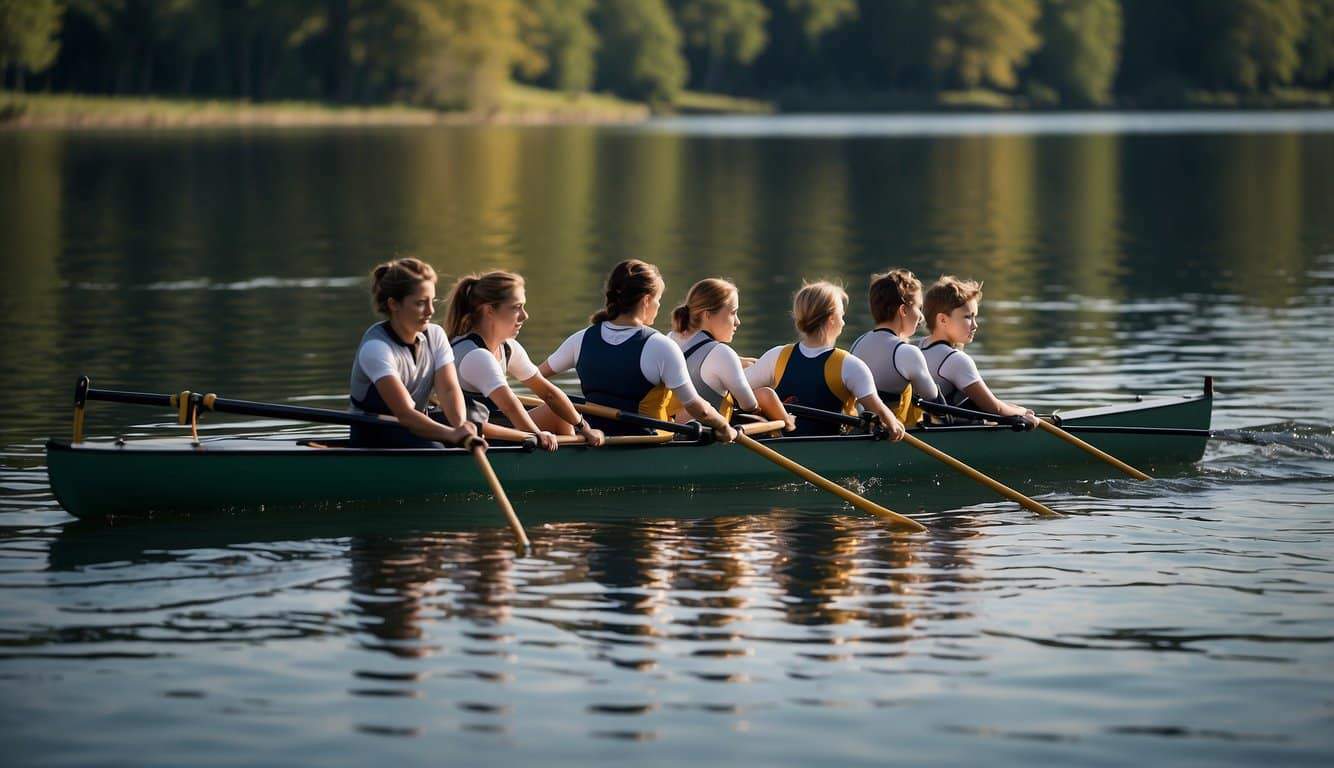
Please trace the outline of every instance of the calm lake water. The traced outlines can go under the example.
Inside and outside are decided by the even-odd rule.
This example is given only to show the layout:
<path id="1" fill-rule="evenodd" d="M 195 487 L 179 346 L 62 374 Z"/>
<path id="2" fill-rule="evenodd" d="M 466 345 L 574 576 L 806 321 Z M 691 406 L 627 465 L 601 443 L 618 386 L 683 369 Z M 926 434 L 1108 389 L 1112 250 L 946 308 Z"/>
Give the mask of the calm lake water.
<path id="1" fill-rule="evenodd" d="M 640 127 L 481 128 L 0 134 L 0 728 L 7 764 L 69 766 L 426 763 L 584 765 L 594 760 L 803 764 L 1329 764 L 1334 758 L 1334 234 L 1334 114 L 1270 115 L 672 120 Z M 51 498 L 43 464 L 43 440 L 69 434 L 73 380 L 85 372 L 101 387 L 167 392 L 188 388 L 238 398 L 342 407 L 353 348 L 372 317 L 363 277 L 373 262 L 414 253 L 450 275 L 495 265 L 525 273 L 532 318 L 521 339 L 539 360 L 598 305 L 604 271 L 630 255 L 661 265 L 672 304 L 701 276 L 728 275 L 741 287 L 743 324 L 735 346 L 752 355 L 789 337 L 788 300 L 803 278 L 842 279 L 854 297 L 845 343 L 870 320 L 863 298 L 868 274 L 892 265 L 986 280 L 976 357 L 1001 396 L 1041 408 L 1124 402 L 1138 394 L 1198 392 L 1203 375 L 1218 377 L 1214 426 L 1290 434 L 1315 452 L 1215 442 L 1199 465 L 1142 484 L 1107 474 L 1001 478 L 1069 515 L 1045 521 L 942 476 L 936 485 L 871 485 L 872 498 L 925 521 L 931 533 L 907 539 L 817 493 L 800 489 L 515 496 L 536 551 L 520 559 L 486 499 L 78 523 Z M 177 434 L 167 413 L 99 403 L 89 409 L 92 436 Z M 262 432 L 279 424 L 215 418 L 209 433 Z"/>

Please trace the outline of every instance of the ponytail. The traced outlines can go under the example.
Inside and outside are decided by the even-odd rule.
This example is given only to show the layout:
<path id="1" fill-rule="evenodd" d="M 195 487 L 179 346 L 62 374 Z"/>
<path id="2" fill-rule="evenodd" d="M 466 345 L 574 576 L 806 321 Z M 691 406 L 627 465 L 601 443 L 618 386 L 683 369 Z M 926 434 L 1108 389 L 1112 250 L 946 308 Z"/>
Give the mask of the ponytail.
<path id="1" fill-rule="evenodd" d="M 707 278 L 694 284 L 688 292 L 685 302 L 674 309 L 672 316 L 673 329 L 681 335 L 692 329 L 698 329 L 703 321 L 703 314 L 707 312 L 717 312 L 729 307 L 730 303 L 735 301 L 738 294 L 736 286 L 728 280 L 719 278 Z"/>
<path id="2" fill-rule="evenodd" d="M 618 263 L 609 275 L 605 285 L 605 306 L 590 317 L 590 324 L 596 325 L 632 311 L 644 296 L 650 296 L 662 288 L 663 282 L 659 271 L 656 266 L 636 259 L 630 259 Z"/>
<path id="3" fill-rule="evenodd" d="M 475 273 L 462 276 L 455 283 L 450 294 L 445 329 L 450 339 L 468 334 L 475 328 L 478 312 L 487 305 L 497 305 L 511 299 L 518 288 L 525 284 L 521 275 L 503 270 L 495 270 L 484 273 Z"/>

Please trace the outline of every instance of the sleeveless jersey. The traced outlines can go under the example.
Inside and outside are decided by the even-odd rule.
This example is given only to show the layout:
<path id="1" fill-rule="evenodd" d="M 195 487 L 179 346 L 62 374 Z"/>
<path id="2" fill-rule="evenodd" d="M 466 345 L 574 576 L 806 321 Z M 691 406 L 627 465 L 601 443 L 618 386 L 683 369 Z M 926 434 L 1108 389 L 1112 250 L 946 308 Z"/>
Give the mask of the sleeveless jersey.
<path id="1" fill-rule="evenodd" d="M 575 367 L 584 396 L 590 402 L 667 421 L 670 390 L 664 385 L 651 383 L 641 371 L 640 361 L 646 341 L 658 331 L 648 327 L 642 327 L 627 340 L 614 346 L 603 339 L 599 325 L 595 324 L 583 334 L 578 360 Z M 643 430 L 593 417 L 589 421 L 610 434 L 633 434 Z"/>
<path id="2" fill-rule="evenodd" d="M 730 393 L 719 393 L 707 384 L 702 375 L 701 367 L 714 348 L 721 343 L 706 331 L 699 331 L 705 337 L 684 351 L 688 371 L 692 382 L 698 394 L 721 414 L 724 419 L 729 420 L 734 409 L 734 399 Z"/>
<path id="3" fill-rule="evenodd" d="M 488 422 L 493 414 L 500 414 L 500 408 L 488 397 L 479 392 L 471 390 L 460 380 L 461 389 L 465 402 L 465 409 L 469 420 L 479 424 Z M 486 349 L 484 340 L 476 332 L 455 338 L 451 343 L 456 361 L 461 363 L 468 354 L 477 349 Z M 512 352 L 509 341 L 502 343 L 502 370 L 508 370 L 509 362 Z"/>
<path id="4" fill-rule="evenodd" d="M 782 402 L 855 415 L 855 398 L 843 383 L 842 374 L 843 362 L 848 353 L 841 349 L 830 349 L 812 358 L 798 352 L 795 344 L 788 344 L 779 354 L 774 373 L 775 389 Z M 796 436 L 839 434 L 839 424 L 808 418 L 798 418 L 796 430 L 786 434 Z"/>
<path id="5" fill-rule="evenodd" d="M 434 341 L 431 327 L 426 334 L 419 333 L 413 344 L 407 344 L 395 334 L 387 320 L 372 326 L 366 331 L 358 347 L 358 352 L 368 342 L 375 340 L 381 341 L 388 345 L 393 355 L 397 374 L 411 397 L 416 410 L 426 412 L 434 383 L 434 345 L 439 341 Z M 350 400 L 355 411 L 374 414 L 393 415 L 368 376 L 354 357 L 350 383 Z M 443 329 L 440 335 L 443 340 Z"/>

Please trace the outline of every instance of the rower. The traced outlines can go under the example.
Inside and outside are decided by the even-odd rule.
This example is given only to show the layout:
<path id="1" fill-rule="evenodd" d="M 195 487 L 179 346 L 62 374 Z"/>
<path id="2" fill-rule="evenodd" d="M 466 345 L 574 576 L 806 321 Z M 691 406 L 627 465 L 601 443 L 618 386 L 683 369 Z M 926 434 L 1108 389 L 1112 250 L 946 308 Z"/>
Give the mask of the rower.
<path id="1" fill-rule="evenodd" d="M 665 285 L 656 266 L 632 258 L 615 265 L 605 285 L 606 306 L 590 318 L 591 325 L 569 336 L 538 369 L 547 378 L 571 369 L 577 370 L 584 396 L 589 402 L 661 420 L 669 419 L 669 396 L 673 395 L 691 416 L 715 430 L 716 439 L 730 443 L 737 435 L 715 408 L 702 399 L 692 385 L 680 347 L 649 326 L 656 319 Z M 625 424 L 589 417 L 591 421 L 609 434 L 626 434 Z"/>
<path id="2" fill-rule="evenodd" d="M 543 376 L 516 337 L 528 317 L 524 279 L 518 274 L 501 270 L 495 270 L 480 274 L 471 274 L 458 278 L 451 292 L 446 327 L 457 363 L 458 377 L 470 420 L 482 425 L 482 435 L 487 435 L 494 417 L 502 414 L 512 427 L 536 435 L 540 447 L 553 452 L 558 448 L 557 434 L 572 435 L 578 432 L 589 446 L 599 446 L 605 441 L 602 432 L 590 426 L 577 412 L 567 395 Z M 507 383 L 507 375 L 521 381 L 545 402 L 543 414 L 530 413 Z"/>
<path id="3" fill-rule="evenodd" d="M 911 343 L 912 336 L 923 323 L 922 307 L 923 299 L 921 282 L 908 269 L 894 269 L 885 273 L 872 275 L 867 298 L 876 327 L 857 338 L 850 348 L 852 354 L 865 362 L 872 373 L 879 397 L 894 409 L 897 417 L 906 424 L 916 424 L 922 416 L 911 407 L 913 394 L 926 401 L 939 401 L 939 390 L 932 377 L 920 348 Z"/>
<path id="4" fill-rule="evenodd" d="M 933 378 L 945 403 L 1004 416 L 1019 416 L 1034 427 L 1038 422 L 1033 410 L 1000 400 L 991 391 L 980 374 L 974 361 L 962 348 L 973 340 L 979 327 L 979 312 L 982 292 L 980 283 L 947 275 L 938 279 L 927 291 L 924 298 L 924 313 L 930 335 L 923 343 L 923 354 Z M 946 422 L 961 423 L 956 417 Z"/>
<path id="5" fill-rule="evenodd" d="M 730 420 L 734 410 L 745 412 L 758 412 L 767 420 L 787 421 L 786 431 L 791 431 L 796 425 L 771 387 L 752 388 L 745 376 L 741 359 L 730 345 L 739 326 L 739 291 L 732 282 L 717 278 L 707 278 L 694 284 L 688 293 L 685 302 L 674 309 L 672 316 L 673 331 L 667 335 L 682 348 L 692 383 L 698 393 L 725 418 Z M 677 410 L 678 420 L 684 420 L 684 410 Z"/>
<path id="6" fill-rule="evenodd" d="M 442 448 L 445 444 L 469 446 L 479 440 L 475 426 L 466 421 L 464 401 L 457 379 L 453 353 L 442 328 L 431 322 L 435 308 L 436 273 L 430 265 L 415 258 L 402 258 L 378 265 L 370 275 L 374 308 L 387 319 L 370 327 L 362 336 L 352 368 L 350 383 L 351 410 L 355 413 L 393 415 L 407 431 L 396 427 L 352 424 L 349 443 L 356 448 Z M 428 404 L 433 393 L 442 408 L 428 415 Z"/>
<path id="7" fill-rule="evenodd" d="M 773 347 L 745 372 L 751 387 L 773 386 L 783 403 L 789 403 L 853 415 L 858 404 L 878 417 L 893 441 L 901 440 L 904 434 L 904 427 L 877 394 L 872 374 L 862 360 L 834 346 L 843 327 L 848 296 L 842 288 L 824 281 L 804 285 L 794 296 L 793 317 L 801 339 L 796 343 Z M 806 418 L 799 420 L 793 435 L 837 435 L 839 428 L 835 423 Z"/>

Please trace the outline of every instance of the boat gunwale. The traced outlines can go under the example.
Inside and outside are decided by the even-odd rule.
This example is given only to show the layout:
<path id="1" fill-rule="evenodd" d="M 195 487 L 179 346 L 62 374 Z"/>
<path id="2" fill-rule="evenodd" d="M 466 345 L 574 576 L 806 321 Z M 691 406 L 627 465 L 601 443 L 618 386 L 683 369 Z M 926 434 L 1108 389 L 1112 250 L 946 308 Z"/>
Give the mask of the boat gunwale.
<path id="1" fill-rule="evenodd" d="M 151 438 L 136 442 L 83 442 L 76 444 L 65 438 L 49 438 L 46 444 L 47 451 L 115 453 L 148 456 L 163 454 L 180 455 L 186 447 L 201 456 L 236 456 L 259 457 L 268 455 L 395 456 L 468 456 L 470 451 L 460 448 L 355 448 L 343 446 L 311 446 L 320 438 L 303 438 L 286 441 L 220 435 L 211 439 L 220 443 L 237 441 L 274 442 L 274 447 L 220 446 L 212 450 L 194 445 L 189 437 Z M 1061 423 L 1069 425 L 1088 418 L 1099 418 L 1126 413 L 1142 413 L 1212 399 L 1212 394 L 1207 393 L 1148 399 L 1132 402 L 1072 410 L 1060 416 Z M 757 437 L 759 441 L 774 447 L 799 444 L 877 442 L 885 438 L 874 434 L 825 435 Z M 1016 431 L 1013 426 L 1002 424 L 964 424 L 920 427 L 908 430 L 909 434 L 924 436 L 947 434 L 1008 432 Z M 695 448 L 713 444 L 704 440 L 680 440 L 652 445 L 608 446 L 594 449 L 600 451 L 655 450 L 665 448 Z M 536 452 L 534 448 L 518 445 L 492 445 L 487 452 L 497 454 Z M 588 445 L 571 444 L 561 449 L 593 450 Z M 206 438 L 202 445 L 207 446 L 210 440 Z"/>

